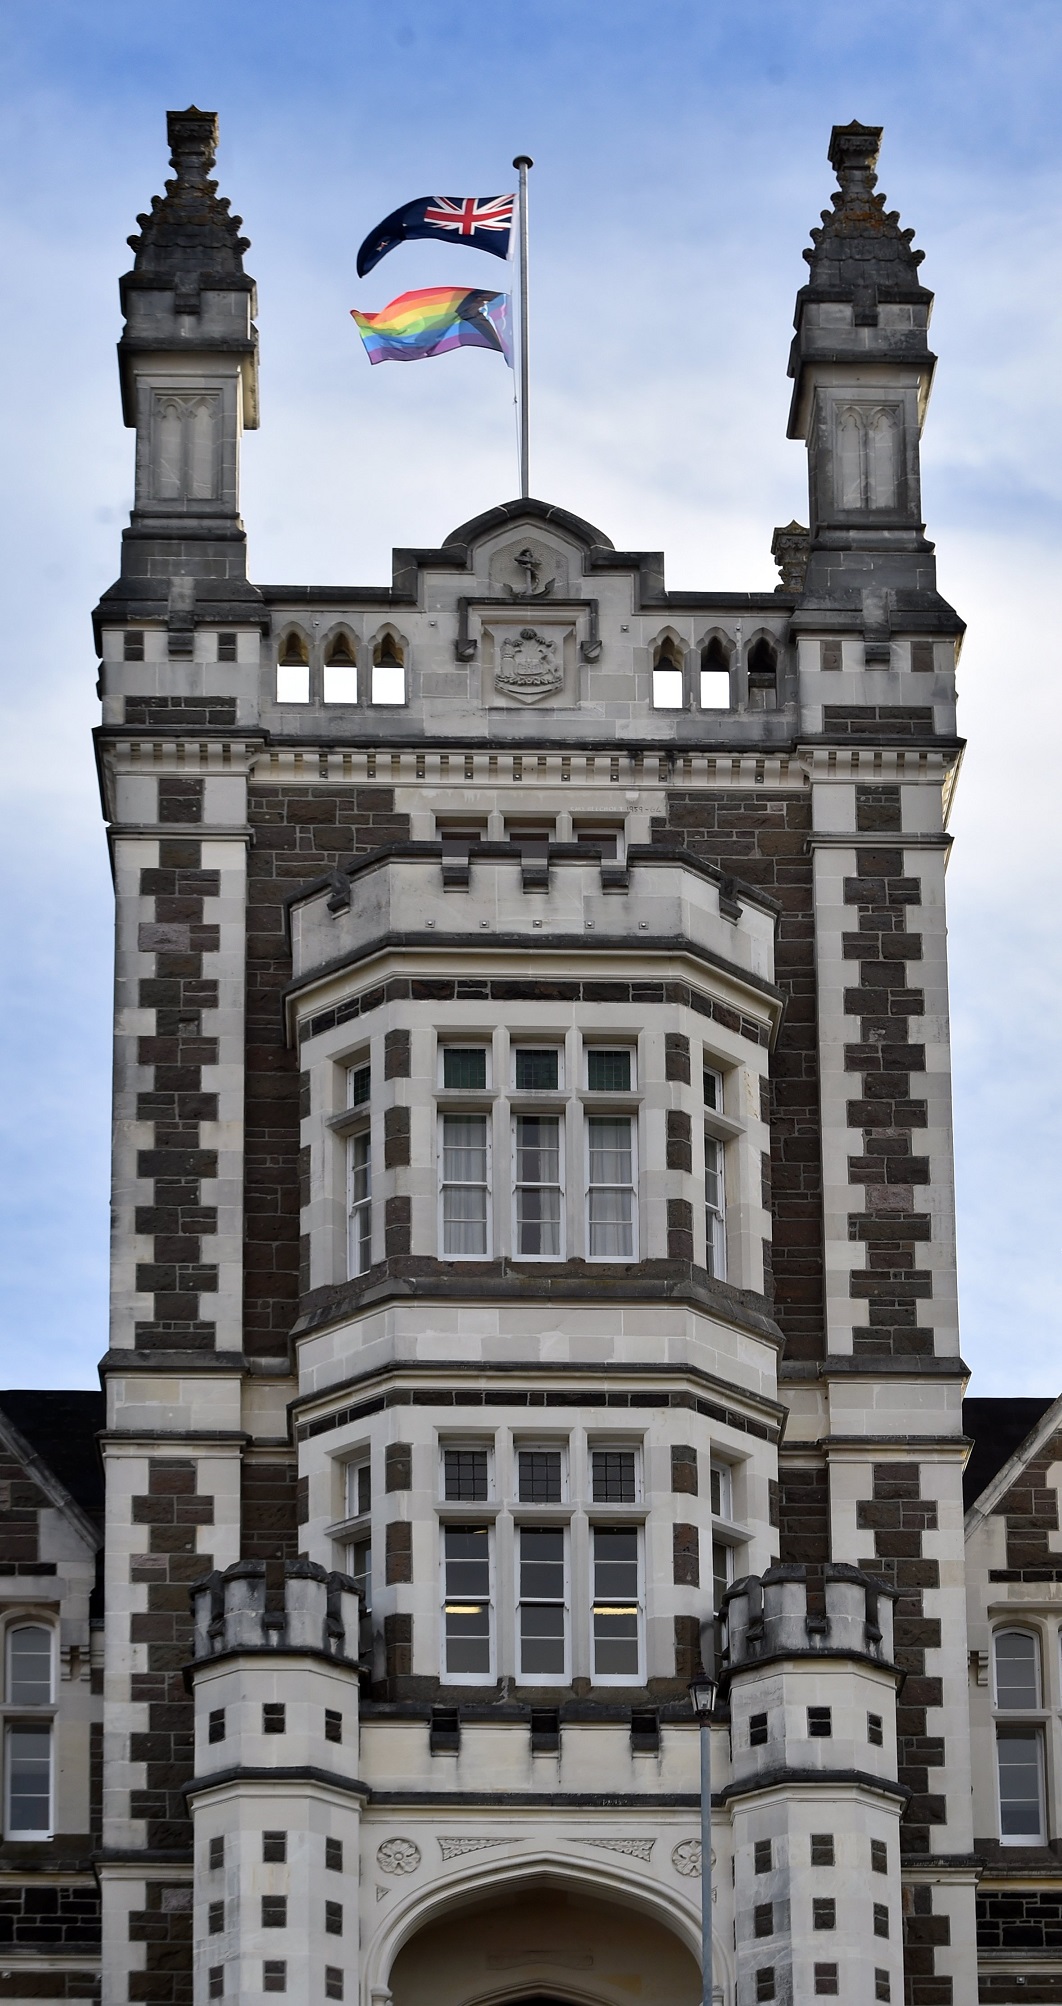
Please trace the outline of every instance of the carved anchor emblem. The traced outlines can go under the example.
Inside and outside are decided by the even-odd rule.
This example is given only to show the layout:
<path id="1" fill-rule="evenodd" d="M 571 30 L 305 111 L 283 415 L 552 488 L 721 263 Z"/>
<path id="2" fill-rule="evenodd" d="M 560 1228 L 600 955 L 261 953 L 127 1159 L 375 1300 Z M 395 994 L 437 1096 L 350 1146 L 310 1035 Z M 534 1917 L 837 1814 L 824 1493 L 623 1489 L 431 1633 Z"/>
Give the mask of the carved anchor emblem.
<path id="1" fill-rule="evenodd" d="M 510 597 L 514 599 L 526 599 L 550 596 L 553 591 L 555 580 L 551 575 L 540 587 L 538 582 L 542 567 L 542 561 L 530 546 L 526 546 L 516 553 L 512 561 L 523 573 L 525 582 L 522 591 L 512 586 L 507 587 Z"/>

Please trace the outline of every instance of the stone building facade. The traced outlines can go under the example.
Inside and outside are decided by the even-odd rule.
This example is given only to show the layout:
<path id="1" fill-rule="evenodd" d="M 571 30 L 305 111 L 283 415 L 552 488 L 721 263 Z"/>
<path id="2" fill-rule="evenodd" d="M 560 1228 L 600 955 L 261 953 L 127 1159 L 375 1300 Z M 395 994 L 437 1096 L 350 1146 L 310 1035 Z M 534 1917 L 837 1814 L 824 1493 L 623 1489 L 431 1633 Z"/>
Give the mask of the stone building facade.
<path id="1" fill-rule="evenodd" d="M 359 2001 L 359 2006 L 691 2006 L 701 1995 L 698 1731 L 686 1687 L 709 1653 L 721 1671 L 713 1735 L 714 1994 L 720 2002 L 1062 2000 L 1060 1409 L 1045 1402 L 966 1402 L 956 1314 L 944 885 L 961 620 L 939 595 L 920 508 L 919 443 L 934 366 L 920 253 L 875 189 L 876 128 L 836 127 L 829 147 L 839 186 L 814 238 L 796 311 L 790 435 L 808 442 L 810 522 L 775 531 L 775 592 L 668 591 L 659 553 L 619 551 L 590 523 L 534 500 L 494 507 L 432 549 L 398 549 L 388 587 L 250 583 L 238 496 L 241 433 L 258 424 L 256 303 L 242 236 L 211 176 L 217 121 L 193 108 L 169 118 L 174 177 L 138 223 L 119 350 L 124 419 L 136 434 L 136 498 L 117 581 L 98 606 L 100 781 L 117 891 L 112 1312 L 101 1415 L 86 1396 L 13 1394 L 0 1403 L 9 1511 L 0 1595 L 7 1744 L 0 1999 Z M 107 1507 L 68 1459 L 99 1435 Z"/>

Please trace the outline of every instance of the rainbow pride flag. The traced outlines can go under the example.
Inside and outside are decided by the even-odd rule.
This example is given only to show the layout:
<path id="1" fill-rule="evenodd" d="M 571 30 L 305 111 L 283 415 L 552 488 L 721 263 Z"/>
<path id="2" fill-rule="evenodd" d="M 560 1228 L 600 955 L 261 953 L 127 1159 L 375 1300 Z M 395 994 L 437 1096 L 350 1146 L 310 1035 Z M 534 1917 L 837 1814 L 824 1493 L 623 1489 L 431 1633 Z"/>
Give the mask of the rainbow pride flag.
<path id="1" fill-rule="evenodd" d="M 461 346 L 480 346 L 501 352 L 511 368 L 510 295 L 450 286 L 438 286 L 405 293 L 374 314 L 351 310 L 372 365 L 389 360 L 408 361 L 439 355 Z"/>

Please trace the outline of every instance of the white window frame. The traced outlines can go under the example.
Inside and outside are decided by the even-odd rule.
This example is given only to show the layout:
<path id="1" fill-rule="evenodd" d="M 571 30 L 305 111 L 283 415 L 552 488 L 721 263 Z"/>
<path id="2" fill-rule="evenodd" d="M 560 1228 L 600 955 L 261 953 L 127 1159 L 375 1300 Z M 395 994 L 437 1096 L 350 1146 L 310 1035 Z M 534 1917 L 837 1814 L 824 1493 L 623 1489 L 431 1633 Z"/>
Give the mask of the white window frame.
<path id="1" fill-rule="evenodd" d="M 371 1453 L 366 1450 L 350 1457 L 344 1464 L 344 1493 L 345 1517 L 352 1520 L 370 1515 L 372 1503 L 372 1470 Z M 364 1508 L 358 1508 L 358 1478 L 363 1469 L 369 1472 L 369 1504 Z"/>
<path id="2" fill-rule="evenodd" d="M 371 1126 L 367 1119 L 365 1124 L 349 1134 L 346 1140 L 347 1208 L 347 1258 L 348 1278 L 355 1279 L 368 1272 L 373 1262 L 372 1231 L 373 1223 Z M 356 1196 L 356 1176 L 358 1167 L 354 1155 L 362 1144 L 365 1149 L 365 1189 L 361 1197 Z"/>
<path id="3" fill-rule="evenodd" d="M 43 1717 L 12 1718 L 6 1721 L 4 1743 L 4 1835 L 10 1842 L 27 1843 L 45 1843 L 55 1835 L 55 1742 L 54 1715 Z M 19 1732 L 31 1732 L 46 1739 L 48 1755 L 48 1818 L 45 1828 L 24 1828 L 15 1825 L 12 1815 L 12 1737 Z"/>
<path id="4" fill-rule="evenodd" d="M 567 1439 L 561 1440 L 524 1439 L 516 1438 L 513 1444 L 513 1509 L 522 1513 L 538 1510 L 555 1511 L 562 1505 L 567 1505 L 570 1499 L 569 1446 Z M 526 1453 L 556 1455 L 560 1462 L 560 1498 L 556 1500 L 523 1500 L 520 1494 L 520 1456 Z"/>
<path id="5" fill-rule="evenodd" d="M 366 1591 L 362 1612 L 365 1616 L 371 1614 L 373 1604 L 372 1581 L 373 1559 L 371 1532 L 367 1525 L 365 1531 L 357 1538 L 349 1543 L 347 1550 L 347 1573 L 356 1581 L 359 1577 L 355 1569 L 354 1558 L 356 1552 L 366 1550 L 368 1557 L 368 1564 L 361 1578 Z"/>
<path id="6" fill-rule="evenodd" d="M 439 1440 L 438 1473 L 438 1502 L 450 1512 L 472 1513 L 495 1506 L 497 1496 L 495 1473 L 495 1446 L 493 1438 L 487 1439 L 469 1437 L 443 1438 Z M 476 1453 L 486 1456 L 487 1478 L 487 1498 L 477 1500 L 449 1499 L 446 1495 L 446 1454 L 452 1452 Z"/>
<path id="7" fill-rule="evenodd" d="M 443 1520 L 440 1525 L 440 1672 L 443 1683 L 448 1686 L 459 1685 L 481 1686 L 495 1682 L 497 1671 L 496 1572 L 495 1527 L 490 1518 L 475 1518 L 467 1517 Z M 488 1667 L 485 1671 L 460 1673 L 449 1670 L 447 1623 L 448 1604 L 458 1599 L 447 1594 L 447 1534 L 462 1530 L 486 1530 L 488 1557 Z"/>
<path id="8" fill-rule="evenodd" d="M 639 1176 L 638 1121 L 636 1109 L 610 1110 L 604 1105 L 599 1112 L 591 1103 L 584 1108 L 584 1227 L 586 1259 L 594 1263 L 636 1262 L 639 1258 Z M 625 1121 L 629 1126 L 630 1135 L 631 1181 L 629 1186 L 591 1186 L 591 1122 L 598 1121 Z M 631 1246 L 629 1252 L 596 1254 L 591 1251 L 591 1224 L 590 1209 L 591 1189 L 631 1191 Z M 608 1096 L 602 1092 L 602 1102 L 607 1101 Z"/>
<path id="9" fill-rule="evenodd" d="M 488 1108 L 447 1108 L 439 1109 L 438 1144 L 438 1242 L 440 1258 L 449 1261 L 484 1261 L 493 1258 L 492 1121 Z M 481 1186 L 451 1185 L 445 1178 L 446 1122 L 453 1119 L 482 1121 L 484 1127 L 485 1141 L 485 1184 Z M 468 1253 L 452 1252 L 447 1249 L 445 1195 L 449 1188 L 460 1189 L 483 1189 L 485 1212 L 485 1245 L 483 1251 Z"/>
<path id="10" fill-rule="evenodd" d="M 991 1669 L 993 1700 L 994 1707 L 1000 1714 L 1017 1718 L 1034 1715 L 1042 1712 L 1044 1705 L 1044 1669 L 1042 1643 L 1039 1634 L 1034 1630 L 1019 1623 L 1006 1623 L 992 1631 L 992 1660 Z M 1036 1676 L 1036 1699 L 1026 1706 L 1018 1706 L 1002 1701 L 999 1696 L 999 1684 L 997 1651 L 999 1643 L 1003 1638 L 1011 1635 L 1017 1635 L 1030 1641 L 1033 1645 Z"/>
<path id="11" fill-rule="evenodd" d="M 514 1099 L 519 1100 L 526 1095 L 537 1105 L 539 1096 L 545 1104 L 547 1096 L 561 1095 L 566 1092 L 565 1064 L 566 1056 L 564 1040 L 556 1035 L 545 1035 L 538 1037 L 509 1034 L 509 1069 L 510 1093 Z M 518 1086 L 516 1080 L 516 1064 L 519 1051 L 548 1051 L 556 1053 L 558 1080 L 555 1088 L 530 1088 Z"/>
<path id="12" fill-rule="evenodd" d="M 994 1721 L 994 1758 L 997 1813 L 1001 1845 L 1024 1847 L 1043 1845 L 1046 1841 L 1045 1733 L 1043 1723 L 1030 1714 L 1017 1714 Z M 1003 1834 L 1003 1806 L 999 1754 L 1001 1742 L 1023 1736 L 1035 1741 L 1037 1752 L 1038 1827 L 1036 1833 Z"/>
<path id="13" fill-rule="evenodd" d="M 570 1682 L 572 1653 L 570 1532 L 567 1524 L 544 1516 L 539 1519 L 523 1517 L 530 1507 L 520 1506 L 521 1516 L 514 1526 L 514 1566 L 517 1679 L 524 1684 L 538 1686 L 566 1685 Z M 524 1533 L 556 1532 L 561 1536 L 563 1560 L 562 1567 L 563 1591 L 559 1606 L 555 1598 L 524 1597 L 522 1593 L 522 1540 Z M 563 1663 L 561 1669 L 553 1673 L 524 1671 L 522 1659 L 523 1646 L 522 1613 L 526 1601 L 528 1607 L 561 1606 L 563 1628 Z"/>
<path id="14" fill-rule="evenodd" d="M 456 1097 L 461 1094 L 480 1094 L 493 1091 L 493 1040 L 488 1034 L 476 1036 L 443 1036 L 439 1038 L 437 1049 L 437 1090 Z M 483 1088 L 455 1088 L 445 1086 L 445 1054 L 449 1051 L 482 1051 L 485 1056 L 485 1084 Z"/>
<path id="15" fill-rule="evenodd" d="M 28 1718 L 32 1720 L 40 1707 L 42 1720 L 44 1708 L 54 1708 L 56 1681 L 56 1650 L 57 1634 L 55 1625 L 36 1613 L 12 1611 L 5 1628 L 4 1643 L 4 1695 L 6 1706 L 15 1709 L 26 1709 Z M 27 1702 L 13 1698 L 12 1659 L 13 1640 L 21 1631 L 39 1630 L 49 1638 L 49 1683 L 47 1701 Z"/>
<path id="16" fill-rule="evenodd" d="M 607 1506 L 596 1507 L 590 1523 L 589 1584 L 589 1619 L 590 1677 L 592 1684 L 600 1686 L 639 1686 L 645 1683 L 646 1615 L 646 1565 L 644 1529 L 642 1523 L 609 1517 Z M 614 1530 L 634 1533 L 636 1540 L 637 1572 L 637 1593 L 635 1602 L 637 1630 L 637 1669 L 630 1673 L 605 1673 L 597 1671 L 596 1648 L 595 1612 L 598 1602 L 596 1591 L 596 1539 L 598 1532 Z"/>
<path id="17" fill-rule="evenodd" d="M 727 1280 L 726 1163 L 725 1144 L 704 1125 L 705 1240 L 706 1266 L 711 1277 L 723 1281 Z M 713 1175 L 718 1196 L 714 1203 L 710 1196 L 709 1175 L 709 1153 L 714 1159 Z"/>
<path id="18" fill-rule="evenodd" d="M 554 1106 L 542 1110 L 514 1108 L 511 1112 L 511 1166 L 512 1200 L 511 1214 L 512 1258 L 519 1261 L 554 1262 L 566 1260 L 566 1194 L 565 1157 L 566 1125 L 563 1108 Z M 558 1180 L 556 1185 L 523 1184 L 518 1181 L 518 1128 L 521 1120 L 554 1121 L 557 1129 Z M 522 1190 L 556 1190 L 558 1199 L 558 1252 L 531 1254 L 522 1250 L 520 1244 L 519 1195 Z"/>
<path id="19" fill-rule="evenodd" d="M 607 1514 L 614 1510 L 627 1511 L 642 1504 L 644 1498 L 642 1441 L 623 1437 L 616 1439 L 591 1437 L 587 1443 L 587 1496 L 590 1509 L 596 1514 Z M 596 1499 L 594 1492 L 594 1454 L 624 1454 L 634 1456 L 634 1500 L 630 1501 Z"/>

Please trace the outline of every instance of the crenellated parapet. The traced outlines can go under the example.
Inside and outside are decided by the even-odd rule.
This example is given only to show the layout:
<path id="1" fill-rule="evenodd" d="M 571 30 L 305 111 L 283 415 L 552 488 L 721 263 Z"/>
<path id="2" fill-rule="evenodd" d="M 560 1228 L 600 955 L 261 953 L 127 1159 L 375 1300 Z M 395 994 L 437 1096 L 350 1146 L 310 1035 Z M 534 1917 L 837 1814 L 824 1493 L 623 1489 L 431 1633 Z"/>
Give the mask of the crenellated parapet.
<path id="1" fill-rule="evenodd" d="M 216 1571 L 193 1585 L 194 1661 L 199 1662 L 237 1652 L 308 1652 L 351 1665 L 357 1663 L 360 1607 L 359 1591 L 350 1577 L 302 1559 L 285 1566 L 283 1609 L 269 1610 L 266 1606 L 266 1565 L 261 1561 L 241 1560 L 222 1572 Z"/>
<path id="2" fill-rule="evenodd" d="M 809 1601 L 809 1570 L 805 1564 L 776 1565 L 761 1576 L 747 1576 L 734 1584 L 725 1598 L 725 1635 L 724 1670 L 731 1675 L 741 1668 L 779 1658 L 818 1655 L 862 1657 L 891 1669 L 893 1661 L 893 1606 L 897 1592 L 885 1582 L 851 1565 L 831 1564 L 824 1571 L 822 1604 Z"/>

